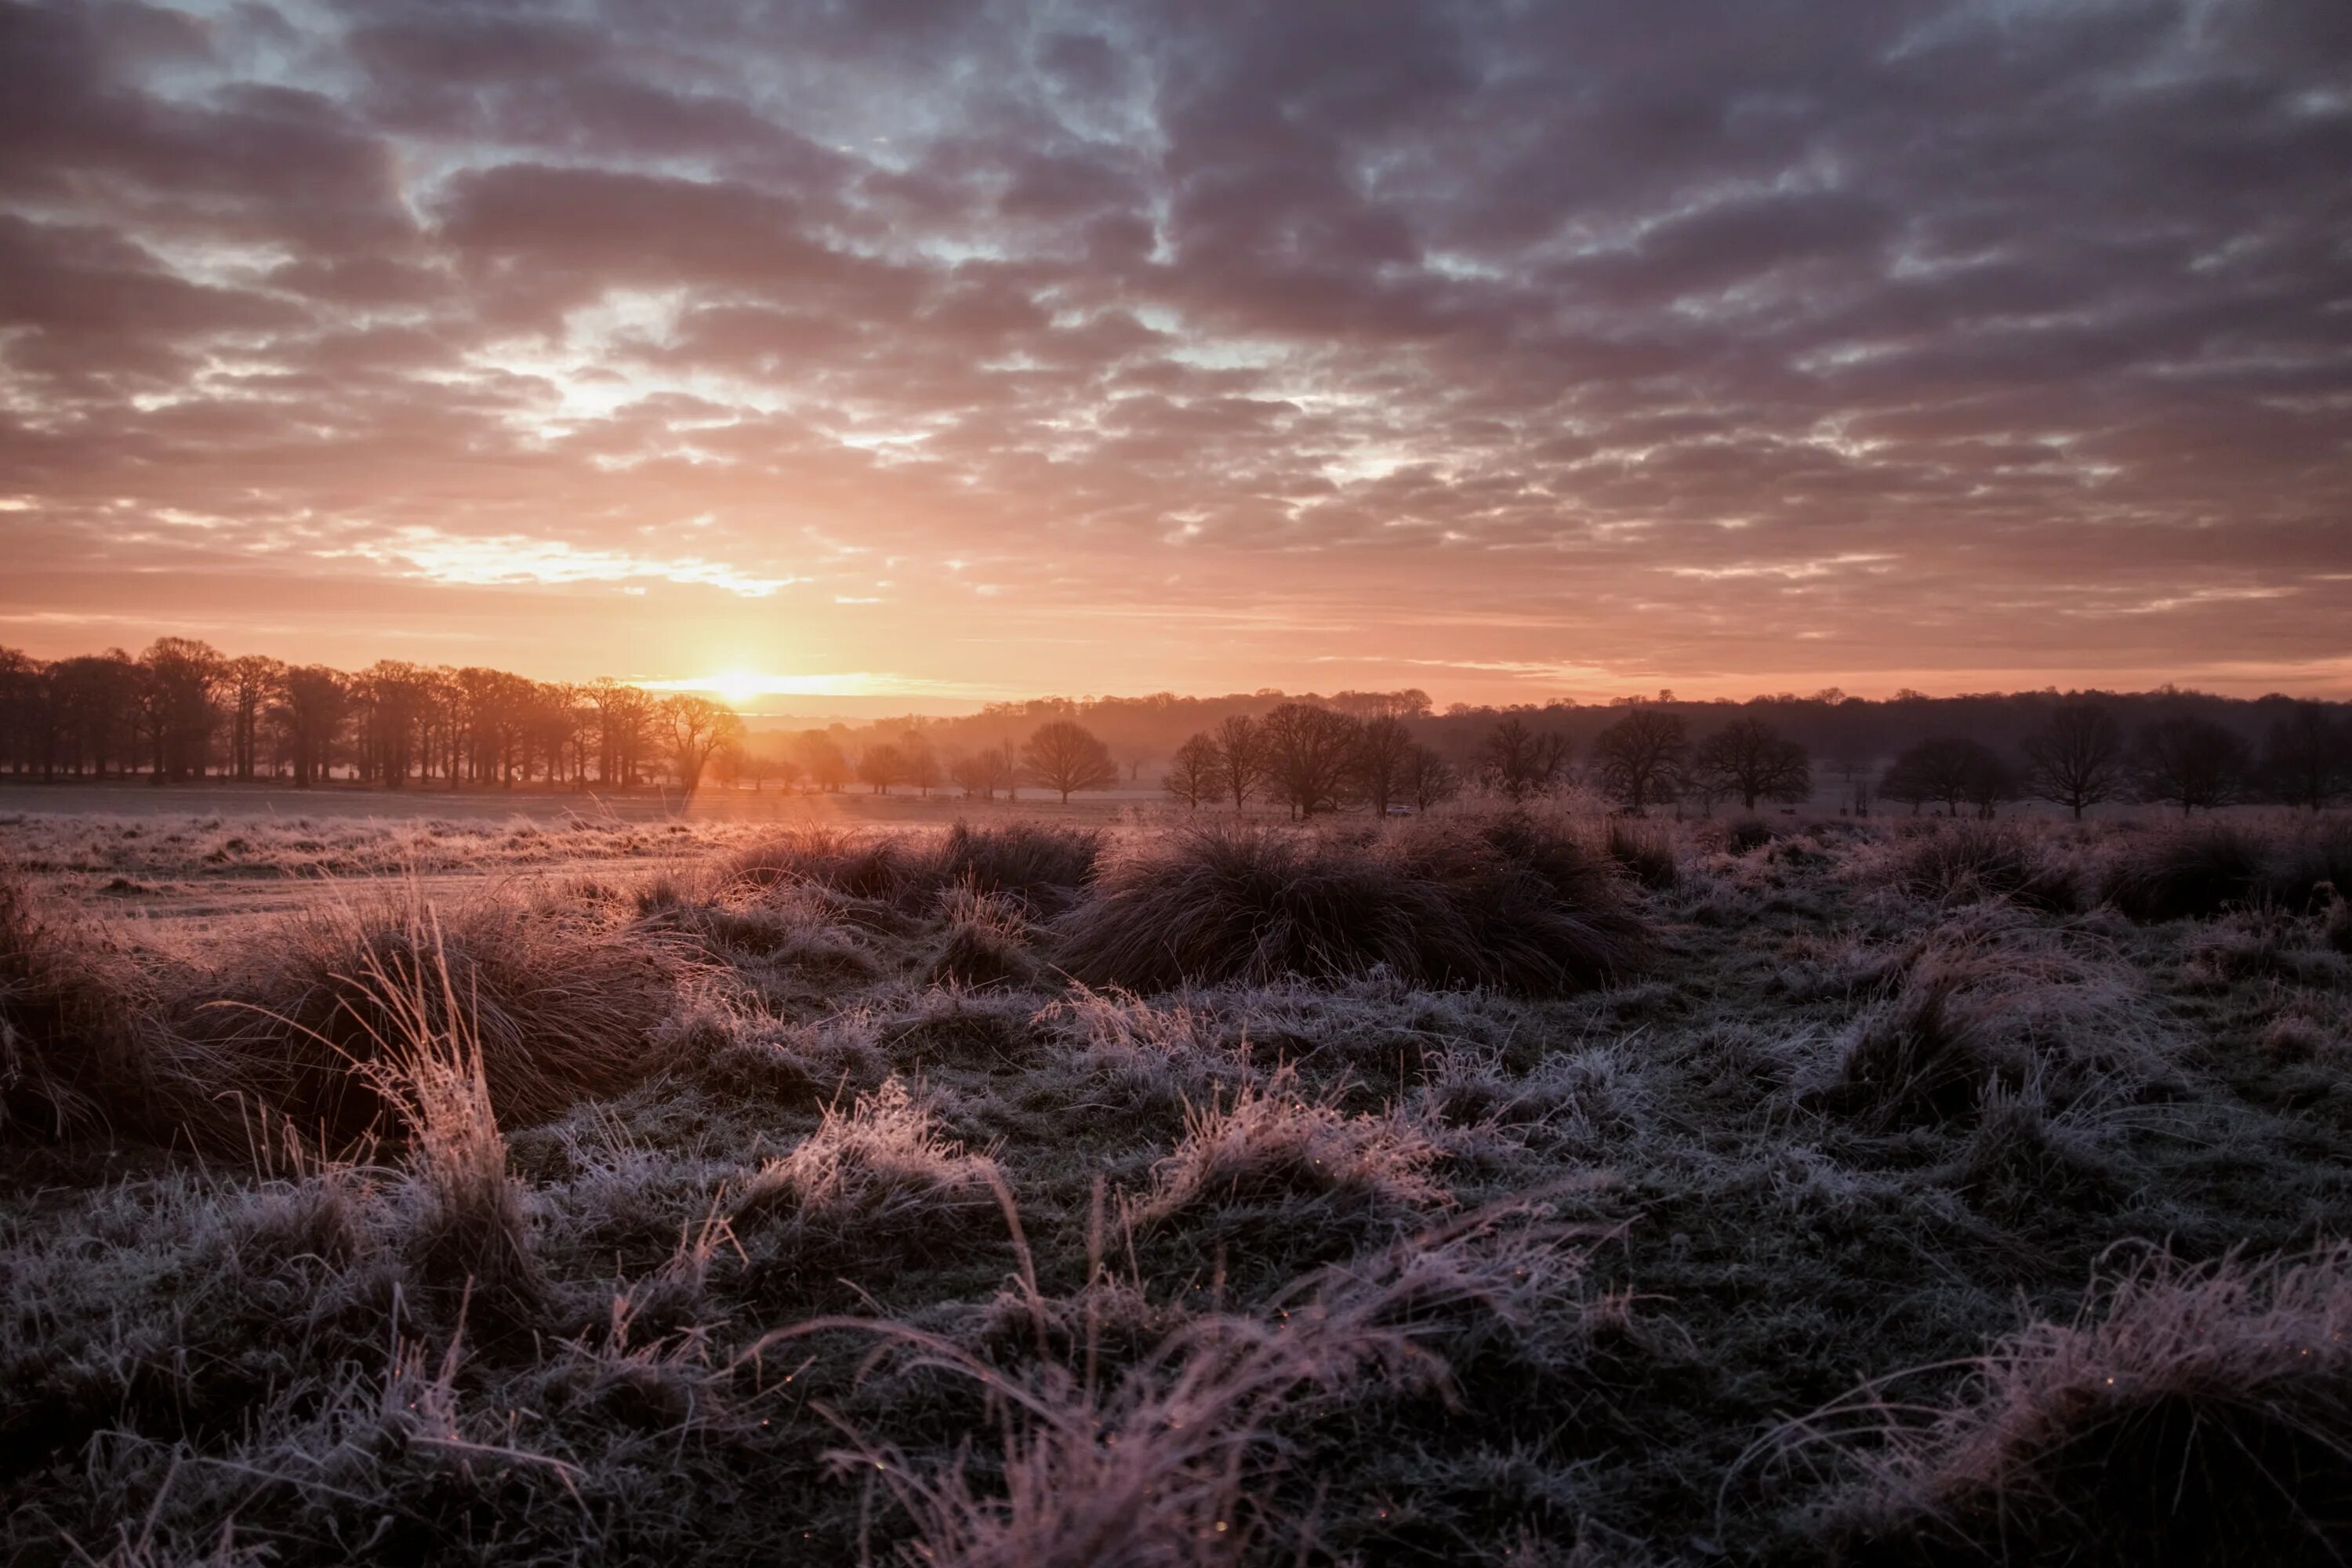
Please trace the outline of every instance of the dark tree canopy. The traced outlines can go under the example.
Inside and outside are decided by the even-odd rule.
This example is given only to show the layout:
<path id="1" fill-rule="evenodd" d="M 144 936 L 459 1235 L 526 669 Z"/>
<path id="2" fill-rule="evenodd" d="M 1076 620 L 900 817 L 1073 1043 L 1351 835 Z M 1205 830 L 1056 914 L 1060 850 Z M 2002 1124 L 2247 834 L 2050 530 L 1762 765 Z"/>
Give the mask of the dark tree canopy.
<path id="1" fill-rule="evenodd" d="M 1518 802 L 1551 791 L 1557 784 L 1570 755 L 1570 743 L 1565 734 L 1534 729 L 1517 714 L 1505 717 L 1486 735 L 1477 752 L 1476 767 L 1481 783 L 1508 799 Z"/>
<path id="2" fill-rule="evenodd" d="M 1935 737 L 1906 749 L 1891 764 L 1878 784 L 1883 797 L 1916 806 L 1931 802 L 1945 805 L 1947 815 L 1957 816 L 1962 805 L 1972 805 L 1988 814 L 1994 803 L 2016 796 L 2016 773 L 1994 750 L 1979 742 L 1962 737 Z"/>
<path id="3" fill-rule="evenodd" d="M 1601 787 L 1633 815 L 1643 815 L 1651 805 L 1673 801 L 1681 783 L 1688 748 L 1686 725 L 1680 716 L 1640 705 L 1601 731 L 1594 741 L 1593 756 Z"/>
<path id="4" fill-rule="evenodd" d="M 1065 805 L 1074 792 L 1108 788 L 1118 782 L 1118 771 L 1105 743 L 1084 727 L 1072 721 L 1059 719 L 1038 727 L 1023 747 L 1021 761 L 1026 781 L 1056 792 Z"/>
<path id="5" fill-rule="evenodd" d="M 2237 802 L 2245 791 L 2251 768 L 2251 748 L 2239 733 L 2212 721 L 2182 714 L 2147 725 L 2135 738 L 2131 759 L 2141 798 L 2150 802 L 2179 805 L 2185 816 L 2197 809 L 2212 809 Z"/>
<path id="6" fill-rule="evenodd" d="M 1740 796 L 1745 808 L 1752 813 L 1760 798 L 1795 804 L 1808 799 L 1813 790 L 1810 760 L 1803 745 L 1784 738 L 1762 718 L 1740 718 L 1701 742 L 1693 758 L 1694 770 L 1716 791 Z"/>
<path id="7" fill-rule="evenodd" d="M 2086 807 L 2120 797 L 2128 784 L 2122 730 L 2106 708 L 2095 704 L 2069 703 L 2058 708 L 2021 742 L 2027 761 L 2025 785 L 2038 798 L 2066 807 L 2079 822 Z"/>

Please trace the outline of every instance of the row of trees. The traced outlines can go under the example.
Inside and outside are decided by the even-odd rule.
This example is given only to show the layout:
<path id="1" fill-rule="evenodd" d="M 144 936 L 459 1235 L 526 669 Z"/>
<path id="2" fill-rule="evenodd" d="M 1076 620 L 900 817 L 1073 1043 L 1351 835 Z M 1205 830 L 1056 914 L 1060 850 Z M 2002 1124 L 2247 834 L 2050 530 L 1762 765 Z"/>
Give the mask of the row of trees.
<path id="1" fill-rule="evenodd" d="M 1360 804 L 1381 815 L 1399 803 L 1426 809 L 1473 782 L 1513 801 L 1547 794 L 1573 781 L 1601 790 L 1631 814 L 1687 802 L 1706 811 L 1733 800 L 1751 813 L 1763 802 L 1801 803 L 1813 795 L 1813 771 L 1807 749 L 1759 716 L 1743 715 L 1696 740 L 1682 713 L 1634 704 L 1594 737 L 1585 766 L 1573 771 L 1570 738 L 1509 715 L 1487 729 L 1463 768 L 1418 739 L 1402 715 L 1360 716 L 1291 702 L 1257 720 L 1237 715 L 1183 742 L 1164 781 L 1168 794 L 1190 806 L 1229 802 L 1239 810 L 1254 796 L 1280 803 L 1300 816 Z M 1907 805 L 1991 813 L 1997 805 L 2033 797 L 2068 808 L 2078 820 L 2090 805 L 2131 800 L 2175 805 L 2185 812 L 2258 798 L 2318 809 L 2352 795 L 2352 721 L 2311 701 L 2287 706 L 2272 723 L 2260 752 L 2228 726 L 2190 712 L 2149 721 L 2129 735 L 2108 709 L 2094 702 L 2060 705 L 2026 736 L 2016 760 L 1971 737 L 1931 737 L 1906 748 L 1880 776 L 1877 795 Z M 1867 812 L 1871 789 L 1857 769 L 1848 808 Z"/>
<path id="2" fill-rule="evenodd" d="M 355 673 L 250 656 L 229 658 L 204 642 L 166 637 L 134 657 L 121 649 L 47 662 L 0 647 L 0 765 L 19 775 L 106 778 L 142 773 L 157 784 L 208 777 L 285 780 L 303 788 L 337 775 L 394 789 L 413 783 L 508 787 L 529 783 L 625 788 L 663 778 L 692 790 L 715 756 L 741 740 L 741 721 L 729 708 L 695 695 L 662 697 L 618 680 L 550 684 L 488 668 L 431 668 L 387 659 Z"/>
<path id="3" fill-rule="evenodd" d="M 2178 806 L 2184 814 L 2260 799 L 2317 810 L 2352 795 L 2352 721 L 2315 702 L 2292 704 L 2270 723 L 2259 752 L 2237 731 L 2210 719 L 2185 712 L 2143 724 L 2128 736 L 2110 709 L 2093 702 L 2059 707 L 2024 738 L 2016 761 L 1979 741 L 1961 737 L 1934 737 L 1905 749 L 1878 784 L 1881 796 L 1919 807 L 1938 804 L 1951 816 L 1967 807 L 1989 816 L 1998 804 L 2032 797 L 2067 808 L 2077 821 L 2091 805 L 2132 800 Z"/>

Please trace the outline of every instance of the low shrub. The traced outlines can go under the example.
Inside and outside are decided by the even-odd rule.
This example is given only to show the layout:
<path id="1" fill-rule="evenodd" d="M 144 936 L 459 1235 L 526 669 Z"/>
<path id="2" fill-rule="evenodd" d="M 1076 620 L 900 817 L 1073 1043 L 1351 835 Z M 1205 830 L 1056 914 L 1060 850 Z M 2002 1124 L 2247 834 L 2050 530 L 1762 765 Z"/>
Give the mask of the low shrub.
<path id="1" fill-rule="evenodd" d="M 1260 826 L 1188 828 L 1103 869 L 1092 898 L 1068 916 L 1057 957 L 1066 970 L 1088 984 L 1154 992 L 1196 983 L 1347 978 L 1384 970 L 1405 983 L 1442 988 L 1478 984 L 1532 994 L 1560 994 L 1611 981 L 1637 968 L 1653 946 L 1649 924 L 1624 897 L 1615 870 L 1563 828 L 1517 815 L 1490 818 L 1423 818 L 1389 837 L 1351 839 Z"/>

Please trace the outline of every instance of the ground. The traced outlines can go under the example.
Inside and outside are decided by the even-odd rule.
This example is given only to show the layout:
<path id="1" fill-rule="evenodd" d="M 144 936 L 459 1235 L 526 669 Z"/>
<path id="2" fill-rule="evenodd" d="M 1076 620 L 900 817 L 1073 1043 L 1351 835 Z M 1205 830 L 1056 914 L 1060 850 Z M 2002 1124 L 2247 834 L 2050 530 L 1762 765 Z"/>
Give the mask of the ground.
<path id="1" fill-rule="evenodd" d="M 846 1562 L 861 1551 L 953 1563 L 2331 1561 L 2352 1499 L 2352 969 L 2347 823 L 2251 814 L 2221 825 L 1633 822 L 1473 804 L 1413 825 L 1259 825 L 1222 834 L 1131 807 L 1074 812 L 858 805 L 855 820 L 442 802 L 194 815 L 30 794 L 0 799 L 0 846 L 14 861 L 0 1442 L 10 1561 Z M 2228 1468 L 2166 1424 L 2177 1405 L 2261 1461 L 2231 1488 L 2258 1523 L 2194 1543 L 2189 1478 Z"/>

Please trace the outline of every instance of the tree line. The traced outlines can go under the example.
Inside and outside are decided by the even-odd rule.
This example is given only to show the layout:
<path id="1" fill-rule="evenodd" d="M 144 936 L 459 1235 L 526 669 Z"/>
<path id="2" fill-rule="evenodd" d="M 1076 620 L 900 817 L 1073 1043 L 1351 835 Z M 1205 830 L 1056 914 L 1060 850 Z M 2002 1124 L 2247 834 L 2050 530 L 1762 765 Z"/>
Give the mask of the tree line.
<path id="1" fill-rule="evenodd" d="M 1593 737 L 1580 768 L 1570 736 L 1512 713 L 1488 724 L 1459 763 L 1419 738 L 1408 719 L 1394 712 L 1366 717 L 1294 701 L 1257 718 L 1233 716 L 1180 744 L 1162 787 L 1186 806 L 1271 800 L 1298 817 L 1360 805 L 1383 816 L 1400 807 L 1425 810 L 1472 784 L 1519 802 L 1574 784 L 1596 790 L 1633 816 L 1667 805 L 1710 811 L 1732 801 L 1751 814 L 1763 803 L 1805 803 L 1816 787 L 1810 749 L 1755 713 L 1739 715 L 1700 736 L 1683 713 L 1633 702 Z M 2068 809 L 2078 821 L 2091 805 L 2122 801 L 2168 804 L 2187 812 L 2258 800 L 2320 809 L 2352 795 L 2352 720 L 2322 702 L 2288 702 L 2271 721 L 2259 751 L 2231 727 L 2195 713 L 2172 713 L 2127 731 L 2105 705 L 2078 701 L 2055 706 L 2022 739 L 2014 756 L 1971 736 L 1933 735 L 1906 746 L 1881 771 L 1845 763 L 1842 811 L 1866 816 L 1874 799 L 1990 816 L 1998 805 L 2033 797 Z"/>
<path id="2" fill-rule="evenodd" d="M 227 657 L 203 641 L 164 637 L 135 657 L 121 649 L 46 662 L 0 647 L 0 767 L 17 776 L 100 778 L 142 775 L 158 784 L 212 777 L 284 781 L 304 788 L 337 777 L 382 787 L 547 785 L 621 789 L 664 781 L 692 791 L 715 757 L 741 742 L 742 721 L 732 710 L 698 695 L 660 696 L 625 682 L 547 683 L 493 668 L 431 667 L 385 659 L 355 673 L 257 656 Z"/>

